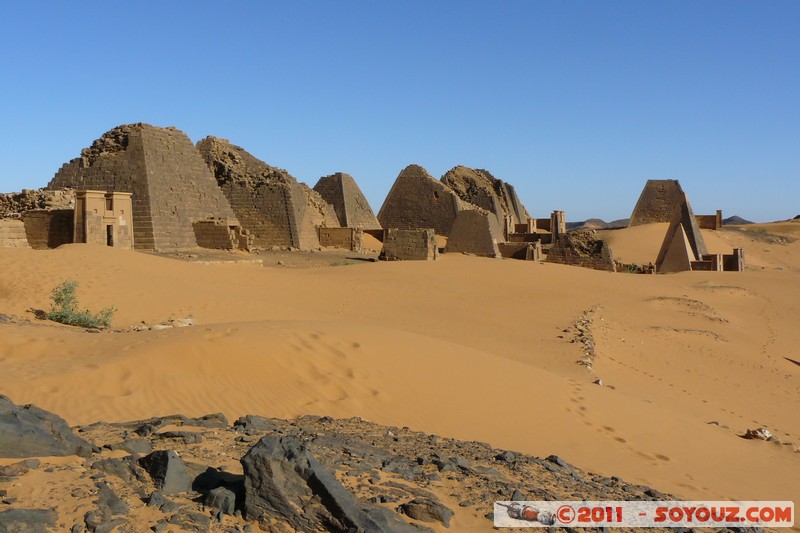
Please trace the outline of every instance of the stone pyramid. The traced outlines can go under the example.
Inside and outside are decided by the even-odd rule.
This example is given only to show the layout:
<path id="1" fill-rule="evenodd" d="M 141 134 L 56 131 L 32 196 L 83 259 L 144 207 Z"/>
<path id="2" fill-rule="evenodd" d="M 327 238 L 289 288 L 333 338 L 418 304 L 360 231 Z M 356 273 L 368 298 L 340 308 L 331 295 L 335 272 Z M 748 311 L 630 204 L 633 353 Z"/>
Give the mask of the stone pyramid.
<path id="1" fill-rule="evenodd" d="M 333 207 L 341 227 L 349 227 L 365 229 L 378 229 L 382 228 L 368 202 L 352 176 L 343 172 L 320 178 L 314 188 L 316 192 Z"/>
<path id="2" fill-rule="evenodd" d="M 500 257 L 498 242 L 503 242 L 503 233 L 494 213 L 475 209 L 477 210 L 466 210 L 459 212 L 453 224 L 446 248 L 447 253 L 453 252 L 468 253 L 481 256 L 492 257 Z"/>
<path id="3" fill-rule="evenodd" d="M 656 264 L 656 271 L 660 273 L 669 273 L 687 271 L 691 270 L 691 261 L 697 260 L 689 242 L 685 231 L 682 224 L 678 224 L 671 233 L 668 231 L 662 248 L 666 247 L 664 254 Z"/>
<path id="4" fill-rule="evenodd" d="M 694 256 L 700 261 L 704 255 L 708 255 L 708 251 L 694 214 L 685 193 L 680 193 L 680 202 L 676 205 L 670 220 L 670 225 L 667 231 L 656 261 L 657 270 L 661 271 L 659 267 L 663 262 L 665 257 L 679 226 L 682 228 Z"/>
<path id="5" fill-rule="evenodd" d="M 249 230 L 257 247 L 276 246 L 290 246 L 305 250 L 319 248 L 317 226 L 330 227 L 339 227 L 339 222 L 332 206 L 317 193 L 304 184 L 300 183 L 286 171 L 271 166 L 253 156 L 242 148 L 232 144 L 227 140 L 209 136 L 197 143 L 197 148 L 216 179 L 217 183 L 230 203 L 244 229 Z"/>
<path id="6" fill-rule="evenodd" d="M 652 223 L 669 222 L 676 207 L 682 201 L 683 191 L 678 180 L 648 180 L 639 198 L 630 218 L 629 226 L 633 226 Z"/>
<path id="7" fill-rule="evenodd" d="M 378 219 L 383 228 L 413 229 L 420 228 L 433 228 L 438 235 L 448 236 L 457 215 L 460 211 L 474 207 L 461 200 L 452 189 L 434 178 L 421 166 L 412 164 L 405 168 L 396 179 L 379 212 Z"/>
<path id="8" fill-rule="evenodd" d="M 163 128 L 141 123 L 118 126 L 104 134 L 81 152 L 81 156 L 63 165 L 48 185 L 49 189 L 68 188 L 126 192 L 132 192 L 134 239 L 136 249 L 165 250 L 186 249 L 198 246 L 192 223 L 212 217 L 227 219 L 229 223 L 238 225 L 235 215 L 201 156 L 186 134 L 174 128 Z"/>
<path id="9" fill-rule="evenodd" d="M 526 209 L 519 199 L 513 186 L 495 177 L 487 171 L 482 169 L 474 169 L 462 166 L 456 166 L 443 175 L 441 181 L 455 192 L 461 199 L 496 215 L 499 223 L 504 224 L 504 216 L 511 216 L 514 224 L 525 223 L 530 216 Z"/>

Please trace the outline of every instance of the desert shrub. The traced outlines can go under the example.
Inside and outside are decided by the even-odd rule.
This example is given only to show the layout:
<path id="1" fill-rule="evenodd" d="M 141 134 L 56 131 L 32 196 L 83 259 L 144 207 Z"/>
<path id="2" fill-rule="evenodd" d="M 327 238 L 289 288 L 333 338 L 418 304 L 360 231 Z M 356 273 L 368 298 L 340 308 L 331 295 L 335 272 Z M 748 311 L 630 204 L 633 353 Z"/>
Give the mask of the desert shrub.
<path id="1" fill-rule="evenodd" d="M 111 307 L 102 309 L 99 313 L 93 313 L 87 309 L 81 310 L 78 305 L 76 290 L 79 284 L 73 280 L 67 280 L 54 288 L 51 294 L 52 303 L 50 311 L 46 313 L 45 318 L 63 324 L 91 328 L 98 328 L 109 327 L 111 319 L 117 308 Z"/>

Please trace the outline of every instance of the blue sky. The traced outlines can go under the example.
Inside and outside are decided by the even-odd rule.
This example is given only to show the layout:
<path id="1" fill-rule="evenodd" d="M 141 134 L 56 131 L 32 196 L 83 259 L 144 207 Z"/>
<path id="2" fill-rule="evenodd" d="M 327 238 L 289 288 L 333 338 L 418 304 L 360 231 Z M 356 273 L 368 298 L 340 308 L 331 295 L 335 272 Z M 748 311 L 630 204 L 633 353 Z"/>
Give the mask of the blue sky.
<path id="1" fill-rule="evenodd" d="M 0 12 L 0 192 L 45 186 L 61 165 L 114 125 L 136 122 L 179 127 L 196 142 L 207 135 L 224 137 L 312 186 L 320 176 L 343 170 L 354 176 L 377 212 L 396 175 L 409 163 L 421 164 L 437 178 L 457 163 L 484 169 L 515 185 L 524 203 L 535 216 L 546 216 L 553 209 L 566 209 L 568 220 L 628 217 L 647 178 L 679 178 L 697 213 L 718 210 L 760 221 L 790 218 L 800 213 L 800 2 L 675 1 L 665 2 L 496 1 L 298 2 L 1 2 Z"/>

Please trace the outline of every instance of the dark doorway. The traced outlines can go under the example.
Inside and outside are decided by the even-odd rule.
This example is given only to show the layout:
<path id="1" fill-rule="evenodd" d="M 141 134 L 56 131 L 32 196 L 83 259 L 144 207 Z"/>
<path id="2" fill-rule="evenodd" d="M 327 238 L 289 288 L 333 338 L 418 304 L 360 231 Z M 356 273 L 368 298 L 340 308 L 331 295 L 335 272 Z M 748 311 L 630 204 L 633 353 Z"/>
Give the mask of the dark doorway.
<path id="1" fill-rule="evenodd" d="M 107 246 L 114 246 L 113 225 L 106 225 L 106 240 Z"/>

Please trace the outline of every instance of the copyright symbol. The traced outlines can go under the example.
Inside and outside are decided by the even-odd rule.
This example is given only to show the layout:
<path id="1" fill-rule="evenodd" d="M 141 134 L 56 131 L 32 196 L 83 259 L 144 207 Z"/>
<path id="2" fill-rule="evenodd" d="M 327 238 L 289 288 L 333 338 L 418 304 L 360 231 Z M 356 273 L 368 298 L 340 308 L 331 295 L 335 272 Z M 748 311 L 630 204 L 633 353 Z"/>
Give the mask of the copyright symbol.
<path id="1" fill-rule="evenodd" d="M 575 512 L 572 506 L 567 505 L 563 505 L 557 509 L 556 515 L 560 523 L 565 524 L 570 524 L 575 518 Z"/>

